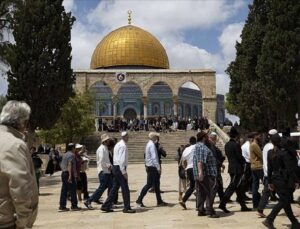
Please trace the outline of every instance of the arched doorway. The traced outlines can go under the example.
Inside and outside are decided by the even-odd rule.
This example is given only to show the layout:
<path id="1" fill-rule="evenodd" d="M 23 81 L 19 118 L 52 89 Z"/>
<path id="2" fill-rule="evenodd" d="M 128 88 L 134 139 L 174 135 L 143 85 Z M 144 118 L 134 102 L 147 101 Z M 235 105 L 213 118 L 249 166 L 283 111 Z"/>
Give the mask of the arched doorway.
<path id="1" fill-rule="evenodd" d="M 110 87 L 104 82 L 103 81 L 99 81 L 90 86 L 90 91 L 92 94 L 94 102 L 94 112 L 95 116 L 99 117 L 108 116 L 112 116 L 113 112 L 112 107 L 112 91 Z"/>
<path id="2" fill-rule="evenodd" d="M 178 114 L 182 114 L 183 118 L 190 118 L 201 117 L 202 115 L 202 94 L 200 88 L 194 83 L 190 81 L 188 81 L 183 84 L 178 90 L 178 98 L 179 106 L 177 107 L 181 107 L 182 110 Z"/>
<path id="3" fill-rule="evenodd" d="M 137 118 L 137 114 L 135 110 L 133 108 L 129 108 L 125 110 L 124 113 L 123 117 L 127 120 L 132 120 Z"/>
<path id="4" fill-rule="evenodd" d="M 140 87 L 140 86 L 133 82 L 126 82 L 128 83 L 123 83 L 119 90 L 117 94 L 118 98 L 118 115 L 122 115 L 122 113 L 125 118 L 125 114 L 130 116 L 132 118 L 140 117 L 143 113 L 142 105 L 142 91 Z M 133 108 L 130 111 L 129 108 Z"/>
<path id="5" fill-rule="evenodd" d="M 172 91 L 170 87 L 167 83 L 163 82 L 156 82 L 149 88 L 148 93 L 148 101 L 149 115 L 154 116 L 167 116 L 172 115 L 172 107 L 173 101 L 172 99 L 173 95 Z"/>

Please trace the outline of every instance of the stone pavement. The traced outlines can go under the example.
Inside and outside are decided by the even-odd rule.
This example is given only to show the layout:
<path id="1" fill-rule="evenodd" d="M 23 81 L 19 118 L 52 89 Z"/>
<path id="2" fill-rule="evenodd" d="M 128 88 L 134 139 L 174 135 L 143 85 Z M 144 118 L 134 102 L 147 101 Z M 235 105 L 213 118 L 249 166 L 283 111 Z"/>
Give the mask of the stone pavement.
<path id="1" fill-rule="evenodd" d="M 144 204 L 148 207 L 145 210 L 139 209 L 136 214 L 126 214 L 122 213 L 122 204 L 112 213 L 104 213 L 99 210 L 99 205 L 92 205 L 98 209 L 90 211 L 84 208 L 79 212 L 70 212 L 58 213 L 58 205 L 61 185 L 60 180 L 60 172 L 55 173 L 52 177 L 48 176 L 41 178 L 41 192 L 38 218 L 33 228 L 70 229 L 75 229 L 79 228 L 84 229 L 104 228 L 106 229 L 115 228 L 119 229 L 124 228 L 223 228 L 221 229 L 231 228 L 248 229 L 265 228 L 261 223 L 262 219 L 258 218 L 255 212 L 246 212 L 248 213 L 239 212 L 240 209 L 237 203 L 228 204 L 228 209 L 234 213 L 228 215 L 221 213 L 217 208 L 216 210 L 222 217 L 218 219 L 212 219 L 205 217 L 198 217 L 195 208 L 195 198 L 193 195 L 187 203 L 188 210 L 183 210 L 178 204 L 178 187 L 177 164 L 163 164 L 163 169 L 161 181 L 161 189 L 166 192 L 162 194 L 163 200 L 171 204 L 171 206 L 165 207 L 155 207 L 156 203 L 155 194 L 149 192 L 144 200 Z M 135 201 L 146 180 L 146 173 L 143 164 L 134 164 L 129 166 L 129 185 L 131 192 L 131 199 L 132 207 L 136 207 Z M 89 184 L 89 189 L 92 193 L 98 185 L 97 173 L 95 168 L 91 168 L 88 172 Z M 276 228 L 288 228 L 289 221 L 282 211 L 276 219 L 275 224 Z M 292 209 L 299 219 L 300 209 L 299 205 L 294 204 Z M 229 181 L 228 173 L 224 173 L 223 177 L 226 188 Z M 215 206 L 218 206 L 219 200 L 216 196 Z M 300 190 L 297 190 L 295 197 L 300 196 Z M 118 201 L 122 201 L 121 193 Z M 268 208 L 265 213 L 270 213 Z M 250 201 L 248 207 L 252 206 Z M 84 207 L 81 202 L 79 206 Z M 231 200 L 235 200 L 235 195 Z M 104 197 L 108 195 L 105 192 Z"/>

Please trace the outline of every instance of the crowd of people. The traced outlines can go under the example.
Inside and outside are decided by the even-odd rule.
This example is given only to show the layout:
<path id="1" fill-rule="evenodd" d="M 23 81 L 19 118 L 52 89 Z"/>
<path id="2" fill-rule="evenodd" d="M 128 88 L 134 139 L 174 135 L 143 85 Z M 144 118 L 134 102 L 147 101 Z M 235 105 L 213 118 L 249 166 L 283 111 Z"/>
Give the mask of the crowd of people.
<path id="1" fill-rule="evenodd" d="M 183 209 L 187 209 L 187 202 L 196 189 L 196 209 L 199 217 L 207 216 L 211 218 L 220 218 L 213 207 L 217 193 L 220 200 L 219 208 L 226 214 L 230 213 L 226 206 L 231 200 L 233 193 L 237 195 L 237 201 L 241 207 L 241 212 L 256 211 L 259 217 L 266 218 L 261 222 L 268 228 L 275 228 L 273 222 L 282 208 L 291 222 L 291 228 L 299 229 L 300 225 L 292 210 L 291 205 L 294 200 L 293 194 L 295 190 L 299 188 L 300 175 L 299 144 L 292 139 L 287 131 L 280 136 L 275 128 L 268 132 L 268 142 L 262 144 L 262 134 L 254 132 L 248 134 L 245 142 L 240 142 L 240 135 L 235 127 L 232 127 L 229 133 L 230 139 L 225 145 L 225 155 L 217 146 L 217 134 L 208 130 L 199 130 L 196 136 L 190 137 L 189 144 L 181 146 L 178 150 L 179 202 Z M 38 154 L 36 148 L 31 148 L 31 155 L 24 140 L 24 136 L 28 123 L 31 111 L 29 106 L 24 102 L 10 101 L 3 107 L 0 117 L 0 184 L 1 201 L 0 206 L 0 228 L 31 228 L 35 221 L 38 210 L 38 180 L 40 169 L 43 163 Z M 128 143 L 131 134 L 127 131 L 121 131 L 120 140 L 110 138 L 109 133 L 101 134 L 101 144 L 96 152 L 97 168 L 97 173 L 99 180 L 99 186 L 91 196 L 88 191 L 88 180 L 86 172 L 88 168 L 89 158 L 83 145 L 71 143 L 66 146 L 66 151 L 59 160 L 60 166 L 62 183 L 58 210 L 61 212 L 82 210 L 77 203 L 82 200 L 87 209 L 93 210 L 93 203 L 103 204 L 100 209 L 104 212 L 113 212 L 114 205 L 118 204 L 118 191 L 121 187 L 123 202 L 123 213 L 133 213 L 137 211 L 130 206 L 130 195 L 128 179 Z M 160 135 L 157 131 L 151 131 L 148 136 L 149 140 L 145 146 L 144 156 L 147 178 L 135 202 L 140 209 L 145 207 L 143 201 L 150 190 L 155 192 L 157 207 L 171 206 L 162 199 L 162 192 L 160 188 L 162 167 L 160 158 L 168 155 L 159 141 Z M 223 186 L 222 173 L 225 167 L 224 162 L 226 155 L 228 162 L 228 172 L 230 176 L 230 182 L 225 190 Z M 278 201 L 269 214 L 265 216 L 264 211 L 271 197 Z M 109 194 L 103 203 L 99 201 L 106 189 Z M 259 192 L 260 181 L 264 186 L 262 193 Z M 249 208 L 247 204 L 251 198 L 253 207 Z M 71 203 L 71 209 L 66 206 L 69 198 Z M 252 198 L 246 195 L 251 188 Z M 54 159 L 56 154 L 54 151 L 50 158 Z"/>
<path id="2" fill-rule="evenodd" d="M 146 131 L 167 132 L 175 131 L 180 130 L 203 130 L 209 128 L 209 124 L 208 119 L 204 117 L 184 118 L 168 116 L 164 116 L 162 117 L 153 118 L 143 119 L 144 118 L 138 119 L 139 118 L 126 120 L 127 119 L 116 118 L 115 120 L 107 121 L 101 118 L 96 120 L 96 129 L 101 132 L 102 131 L 112 132 L 129 131 L 139 131 L 143 130 Z"/>
<path id="3" fill-rule="evenodd" d="M 225 146 L 225 152 L 228 162 L 228 172 L 230 176 L 230 182 L 224 193 L 221 171 L 224 167 L 223 163 L 225 158 L 216 145 L 216 133 L 213 132 L 209 134 L 204 131 L 198 133 L 196 138 L 191 136 L 189 145 L 181 146 L 178 150 L 179 174 L 179 204 L 186 210 L 186 202 L 192 194 L 196 188 L 197 197 L 196 208 L 198 211 L 198 216 L 203 216 L 207 215 L 213 218 L 219 217 L 213 208 L 214 200 L 217 192 L 220 200 L 219 208 L 225 213 L 230 213 L 226 206 L 235 191 L 237 197 L 237 201 L 241 207 L 241 211 L 244 212 L 255 210 L 259 217 L 266 219 L 262 222 L 267 228 L 274 229 L 274 220 L 282 208 L 291 222 L 291 228 L 300 228 L 299 222 L 294 215 L 291 207 L 291 203 L 295 202 L 293 196 L 295 189 L 299 188 L 300 176 L 300 157 L 299 144 L 291 138 L 288 131 L 282 133 L 282 137 L 278 134 L 277 130 L 273 129 L 268 132 L 268 141 L 263 145 L 261 133 L 252 132 L 248 134 L 246 142 L 241 145 L 239 133 L 233 126 L 229 133 L 230 139 Z M 264 211 L 270 199 L 277 202 L 269 215 L 265 215 Z M 246 203 L 251 199 L 245 194 L 251 189 L 253 209 L 249 208 Z M 264 184 L 262 195 L 259 191 L 260 182 Z M 189 188 L 186 190 L 186 180 L 189 180 Z M 183 192 L 185 192 L 184 196 L 182 197 Z"/>

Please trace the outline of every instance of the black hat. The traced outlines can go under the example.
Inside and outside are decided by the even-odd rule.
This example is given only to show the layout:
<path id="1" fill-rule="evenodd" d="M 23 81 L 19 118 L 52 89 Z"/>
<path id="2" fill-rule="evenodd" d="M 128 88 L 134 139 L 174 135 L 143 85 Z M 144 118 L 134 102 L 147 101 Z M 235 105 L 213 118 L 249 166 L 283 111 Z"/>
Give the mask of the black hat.
<path id="1" fill-rule="evenodd" d="M 239 136 L 239 134 L 235 127 L 232 127 L 230 130 L 229 135 L 231 138 L 235 138 Z"/>
<path id="2" fill-rule="evenodd" d="M 276 146 L 280 145 L 281 141 L 281 138 L 279 134 L 278 133 L 271 136 L 271 142 Z"/>

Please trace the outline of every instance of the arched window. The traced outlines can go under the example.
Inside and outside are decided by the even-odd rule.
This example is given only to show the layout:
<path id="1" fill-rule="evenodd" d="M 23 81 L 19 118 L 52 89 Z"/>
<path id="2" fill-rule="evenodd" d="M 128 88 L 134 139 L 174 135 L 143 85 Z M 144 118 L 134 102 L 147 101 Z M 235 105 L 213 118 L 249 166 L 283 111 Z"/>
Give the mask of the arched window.
<path id="1" fill-rule="evenodd" d="M 160 115 L 160 105 L 158 103 L 154 103 L 152 106 L 152 111 L 153 115 Z"/>
<path id="2" fill-rule="evenodd" d="M 171 115 L 172 113 L 172 108 L 170 103 L 165 103 L 164 109 L 165 107 L 165 113 L 164 111 L 165 115 Z"/>

